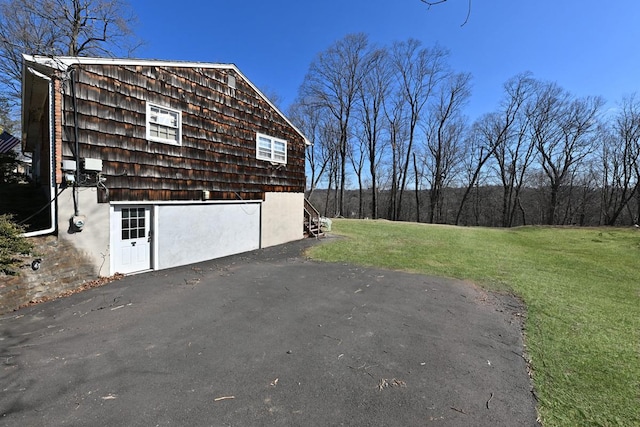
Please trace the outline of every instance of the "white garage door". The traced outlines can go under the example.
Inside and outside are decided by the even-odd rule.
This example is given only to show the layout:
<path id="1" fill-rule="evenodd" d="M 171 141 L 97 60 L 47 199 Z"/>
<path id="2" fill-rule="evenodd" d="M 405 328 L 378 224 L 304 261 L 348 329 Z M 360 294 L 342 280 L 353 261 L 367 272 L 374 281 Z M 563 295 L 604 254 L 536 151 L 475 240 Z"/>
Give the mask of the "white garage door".
<path id="1" fill-rule="evenodd" d="M 156 205 L 154 225 L 158 228 L 154 231 L 155 252 L 157 256 L 156 268 L 161 269 L 194 263 L 257 249 L 260 247 L 260 226 L 261 202 L 249 202 L 245 203 L 196 204 L 180 205 Z"/>

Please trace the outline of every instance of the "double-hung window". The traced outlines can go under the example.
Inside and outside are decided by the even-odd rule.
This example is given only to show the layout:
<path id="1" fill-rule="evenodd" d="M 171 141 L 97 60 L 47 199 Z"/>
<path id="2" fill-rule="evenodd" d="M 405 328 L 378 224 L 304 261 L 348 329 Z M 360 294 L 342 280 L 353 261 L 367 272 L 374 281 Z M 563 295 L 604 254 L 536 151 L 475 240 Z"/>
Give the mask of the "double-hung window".
<path id="1" fill-rule="evenodd" d="M 147 133 L 147 139 L 151 141 L 177 145 L 181 145 L 182 130 L 181 113 L 180 111 L 150 103 L 147 103 L 146 111 Z"/>
<path id="2" fill-rule="evenodd" d="M 256 139 L 256 146 L 257 158 L 263 160 L 279 163 L 287 164 L 287 142 L 284 140 L 258 133 Z"/>

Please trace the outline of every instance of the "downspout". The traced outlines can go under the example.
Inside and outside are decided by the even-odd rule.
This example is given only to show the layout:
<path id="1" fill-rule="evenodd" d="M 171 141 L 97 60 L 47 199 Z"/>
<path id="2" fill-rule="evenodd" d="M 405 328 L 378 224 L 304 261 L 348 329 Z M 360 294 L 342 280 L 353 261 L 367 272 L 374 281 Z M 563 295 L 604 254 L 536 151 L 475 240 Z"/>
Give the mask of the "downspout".
<path id="1" fill-rule="evenodd" d="M 55 150 L 54 121 L 51 117 L 55 117 L 54 110 L 54 93 L 52 79 L 28 66 L 27 70 L 31 73 L 38 77 L 48 81 L 49 89 L 49 143 L 50 145 L 49 154 L 50 174 L 49 172 L 50 192 L 50 196 L 51 200 L 50 204 L 51 222 L 51 226 L 47 229 L 24 233 L 23 236 L 28 237 L 32 237 L 54 233 L 57 227 L 56 203 L 55 172 Z"/>
<path id="2" fill-rule="evenodd" d="M 74 121 L 74 156 L 76 164 L 75 178 L 73 188 L 74 216 L 80 216 L 79 207 L 79 193 L 80 167 L 78 125 L 78 118 L 77 97 L 76 93 L 77 73 L 76 68 L 71 69 L 71 77 L 70 81 L 73 107 Z"/>

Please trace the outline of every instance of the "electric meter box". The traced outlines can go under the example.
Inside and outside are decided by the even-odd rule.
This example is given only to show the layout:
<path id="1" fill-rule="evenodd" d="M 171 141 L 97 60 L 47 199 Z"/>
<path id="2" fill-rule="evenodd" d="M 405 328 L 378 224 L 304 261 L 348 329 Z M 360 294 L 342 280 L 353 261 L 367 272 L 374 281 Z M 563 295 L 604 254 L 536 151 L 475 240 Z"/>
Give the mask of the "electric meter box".
<path id="1" fill-rule="evenodd" d="M 83 166 L 85 171 L 89 171 L 100 172 L 102 171 L 102 159 L 86 158 L 84 159 L 83 160 Z"/>
<path id="2" fill-rule="evenodd" d="M 65 171 L 75 171 L 76 169 L 76 162 L 73 160 L 62 160 L 62 170 Z"/>

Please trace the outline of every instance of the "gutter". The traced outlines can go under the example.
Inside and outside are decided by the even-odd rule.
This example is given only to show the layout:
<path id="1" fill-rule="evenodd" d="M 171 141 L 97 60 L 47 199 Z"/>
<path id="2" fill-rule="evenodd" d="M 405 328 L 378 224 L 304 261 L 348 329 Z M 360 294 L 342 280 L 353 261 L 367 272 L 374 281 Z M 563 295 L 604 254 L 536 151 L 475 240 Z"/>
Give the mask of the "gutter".
<path id="1" fill-rule="evenodd" d="M 24 237 L 32 237 L 50 234 L 56 231 L 57 225 L 56 198 L 55 177 L 55 158 L 54 129 L 53 120 L 51 120 L 53 109 L 54 97 L 52 79 L 30 67 L 24 67 L 23 69 L 38 77 L 47 80 L 49 83 L 49 141 L 50 147 L 49 152 L 49 161 L 50 169 L 49 173 L 50 191 L 51 203 L 50 201 L 51 226 L 46 229 L 29 232 L 23 234 Z M 23 109 L 24 107 L 24 98 L 23 100 Z"/>

